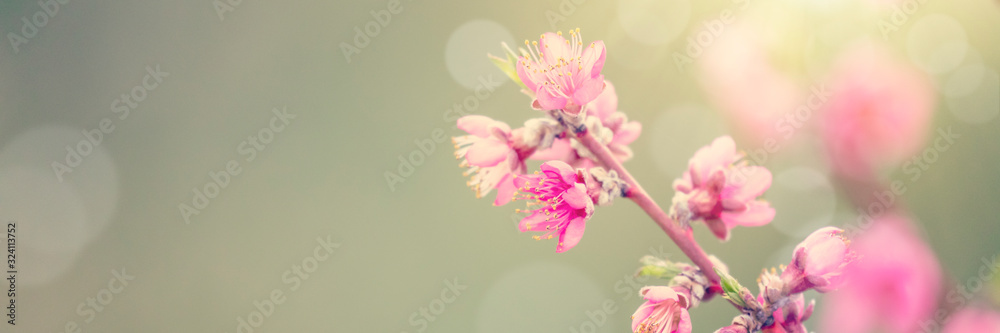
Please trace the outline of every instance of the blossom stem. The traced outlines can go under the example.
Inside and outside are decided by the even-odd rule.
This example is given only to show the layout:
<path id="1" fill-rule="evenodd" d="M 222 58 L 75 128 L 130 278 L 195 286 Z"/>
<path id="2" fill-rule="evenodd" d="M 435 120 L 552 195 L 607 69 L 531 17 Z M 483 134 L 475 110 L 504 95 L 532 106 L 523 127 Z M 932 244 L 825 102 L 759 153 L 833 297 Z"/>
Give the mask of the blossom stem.
<path id="1" fill-rule="evenodd" d="M 606 166 L 618 172 L 623 179 L 628 183 L 629 187 L 627 195 L 652 218 L 680 249 L 702 272 L 710 280 L 712 285 L 719 285 L 720 279 L 713 268 L 714 266 L 706 253 L 694 239 L 692 235 L 673 220 L 657 204 L 614 156 L 607 146 L 601 143 L 584 127 L 582 129 L 573 131 L 579 141 L 589 150 Z"/>

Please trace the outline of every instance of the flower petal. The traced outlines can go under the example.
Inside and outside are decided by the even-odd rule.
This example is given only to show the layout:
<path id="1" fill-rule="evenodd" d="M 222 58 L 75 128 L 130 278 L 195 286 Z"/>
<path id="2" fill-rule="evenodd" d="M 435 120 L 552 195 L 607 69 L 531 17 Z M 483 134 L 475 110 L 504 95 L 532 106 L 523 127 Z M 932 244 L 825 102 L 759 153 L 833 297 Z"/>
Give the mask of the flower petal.
<path id="1" fill-rule="evenodd" d="M 565 59 L 573 58 L 570 47 L 564 37 L 557 33 L 547 32 L 540 37 L 538 48 L 543 54 L 544 62 L 551 64 L 557 64 L 560 58 Z"/>
<path id="2" fill-rule="evenodd" d="M 530 159 L 539 160 L 558 160 L 566 162 L 570 161 L 570 159 L 574 157 L 575 151 L 571 146 L 568 138 L 558 139 L 554 140 L 550 148 L 536 151 L 535 153 L 530 156 Z"/>
<path id="3" fill-rule="evenodd" d="M 693 328 L 690 316 L 688 310 L 681 308 L 680 311 L 680 317 L 677 323 L 677 329 L 671 333 L 691 333 Z"/>
<path id="4" fill-rule="evenodd" d="M 737 225 L 751 227 L 765 225 L 772 221 L 775 215 L 775 210 L 767 202 L 759 201 L 753 201 L 747 204 L 746 210 L 739 212 L 733 212 L 723 211 L 720 215 L 721 220 L 730 228 Z"/>
<path id="5" fill-rule="evenodd" d="M 523 57 L 517 61 L 517 73 L 519 78 L 525 85 L 527 89 L 533 92 L 537 91 L 537 82 L 543 82 L 539 78 L 539 74 L 533 72 L 527 68 L 529 64 L 534 67 L 538 67 L 537 63 Z"/>
<path id="6" fill-rule="evenodd" d="M 466 155 L 466 159 L 470 165 L 482 167 L 488 167 L 493 166 L 502 161 L 506 160 L 511 149 L 506 143 L 495 140 L 480 140 L 471 147 Z"/>
<path id="7" fill-rule="evenodd" d="M 730 174 L 729 181 L 735 185 L 727 187 L 727 190 L 723 193 L 723 197 L 731 198 L 737 201 L 744 202 L 750 201 L 755 199 L 766 191 L 770 186 L 772 182 L 772 174 L 766 168 L 758 166 L 744 166 L 736 169 Z"/>
<path id="8" fill-rule="evenodd" d="M 727 136 L 723 136 L 715 139 L 709 146 L 703 147 L 696 152 L 694 156 L 690 159 L 689 163 L 692 174 L 692 181 L 697 186 L 704 182 L 713 170 L 727 166 L 733 162 L 735 156 L 735 143 L 731 137 Z"/>
<path id="9" fill-rule="evenodd" d="M 641 296 L 648 301 L 656 303 L 660 303 L 669 299 L 670 300 L 677 301 L 681 295 L 674 290 L 674 288 L 665 286 L 652 286 L 648 287 L 643 287 L 640 291 Z"/>
<path id="10" fill-rule="evenodd" d="M 547 220 L 548 216 L 540 211 L 536 211 L 535 213 L 526 217 L 521 220 L 518 227 L 520 232 L 535 231 L 543 231 L 545 228 L 539 225 Z"/>
<path id="11" fill-rule="evenodd" d="M 498 121 L 496 121 L 486 116 L 480 115 L 470 115 L 461 117 L 457 121 L 457 127 L 462 130 L 468 132 L 469 134 L 484 138 L 489 136 L 490 134 L 489 126 Z"/>
<path id="12" fill-rule="evenodd" d="M 602 121 L 612 114 L 617 111 L 618 105 L 618 97 L 613 85 L 609 81 L 605 81 L 605 86 L 603 91 L 591 103 L 587 110 L 589 114 L 595 116 Z"/>
<path id="13" fill-rule="evenodd" d="M 536 102 L 538 107 L 543 110 L 556 110 L 564 108 L 567 104 L 567 100 L 566 98 L 555 94 L 555 88 L 550 86 L 544 86 L 539 88 L 536 95 Z"/>
<path id="14" fill-rule="evenodd" d="M 576 246 L 582 238 L 585 229 L 586 219 L 582 217 L 577 217 L 569 222 L 567 226 L 560 235 L 558 244 L 556 250 L 557 253 L 562 253 Z"/>
<path id="15" fill-rule="evenodd" d="M 581 57 L 585 69 L 589 69 L 589 75 L 592 77 L 599 75 L 605 63 L 606 57 L 606 49 L 603 41 L 594 41 L 584 51 Z"/>
<path id="16" fill-rule="evenodd" d="M 656 305 L 652 302 L 647 301 L 642 304 L 632 315 L 632 331 L 637 332 L 640 324 L 647 319 L 656 307 Z"/>
<path id="17" fill-rule="evenodd" d="M 514 185 L 514 178 L 511 174 L 507 174 L 500 181 L 496 188 L 497 190 L 497 196 L 493 204 L 495 206 L 501 206 L 506 204 L 511 200 L 516 189 Z"/>
<path id="18" fill-rule="evenodd" d="M 723 241 L 727 241 L 730 235 L 729 231 L 732 227 L 728 225 L 724 222 L 715 218 L 710 220 L 704 220 L 705 224 L 716 237 Z M 722 213 L 725 214 L 725 212 Z"/>
<path id="19" fill-rule="evenodd" d="M 564 162 L 560 161 L 550 161 L 542 164 L 540 168 L 543 172 L 551 172 L 556 173 L 560 177 L 562 181 L 568 184 L 572 184 L 576 182 L 576 172 L 571 166 Z"/>
<path id="20" fill-rule="evenodd" d="M 576 183 L 575 186 L 568 189 L 563 193 L 563 198 L 567 204 L 571 207 L 575 209 L 583 209 L 587 207 L 588 202 L 592 203 L 592 200 L 586 191 L 586 187 L 580 183 Z"/>
<path id="21" fill-rule="evenodd" d="M 635 141 L 639 137 L 642 130 L 641 122 L 633 121 L 623 124 L 622 126 L 614 135 L 613 142 L 619 144 L 623 145 L 627 145 Z"/>
<path id="22" fill-rule="evenodd" d="M 597 77 L 587 79 L 577 86 L 573 94 L 573 100 L 576 105 L 584 105 L 596 99 L 604 90 L 604 80 L 602 75 L 598 75 Z"/>

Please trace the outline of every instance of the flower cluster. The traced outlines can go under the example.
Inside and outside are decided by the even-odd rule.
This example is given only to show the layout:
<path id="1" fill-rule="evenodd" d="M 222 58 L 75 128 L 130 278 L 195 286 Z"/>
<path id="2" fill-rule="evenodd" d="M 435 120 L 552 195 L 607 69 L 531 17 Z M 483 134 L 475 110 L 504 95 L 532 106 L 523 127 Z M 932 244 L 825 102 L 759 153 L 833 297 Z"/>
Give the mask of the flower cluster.
<path id="1" fill-rule="evenodd" d="M 525 48 L 516 53 L 507 48 L 507 59 L 491 56 L 494 62 L 516 82 L 524 87 L 524 92 L 533 99 L 531 104 L 534 109 L 543 111 L 544 117 L 529 119 L 522 128 L 513 129 L 505 123 L 480 115 L 466 116 L 458 120 L 458 127 L 469 135 L 454 137 L 456 156 L 470 178 L 468 184 L 480 198 L 496 190 L 494 205 L 501 206 L 513 200 L 527 201 L 528 209 L 522 210 L 529 215 L 520 221 L 519 230 L 523 232 L 541 232 L 534 239 L 549 239 L 558 237 L 556 252 L 565 252 L 580 243 L 587 222 L 593 215 L 595 206 L 609 204 L 615 198 L 625 196 L 629 187 L 616 170 L 611 170 L 584 145 L 580 143 L 576 135 L 583 132 L 590 133 L 611 152 L 618 163 L 631 159 L 632 152 L 628 145 L 637 139 L 642 126 L 618 110 L 618 98 L 612 85 L 605 81 L 602 74 L 606 53 L 603 42 L 597 41 L 584 45 L 579 29 L 569 31 L 570 39 L 564 38 L 562 32 L 543 34 L 537 42 L 525 41 Z M 544 161 L 539 170 L 532 174 L 526 173 L 528 160 Z"/>

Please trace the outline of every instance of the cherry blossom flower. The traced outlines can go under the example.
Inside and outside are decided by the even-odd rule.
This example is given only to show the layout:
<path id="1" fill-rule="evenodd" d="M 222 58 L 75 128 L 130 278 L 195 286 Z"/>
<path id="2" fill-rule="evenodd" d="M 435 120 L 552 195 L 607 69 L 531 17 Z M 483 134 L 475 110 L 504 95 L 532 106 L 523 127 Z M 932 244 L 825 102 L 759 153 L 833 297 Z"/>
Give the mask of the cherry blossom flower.
<path id="1" fill-rule="evenodd" d="M 720 239 L 727 240 L 731 229 L 737 226 L 759 226 L 767 224 L 773 219 L 775 212 L 770 204 L 756 198 L 770 187 L 772 179 L 771 173 L 765 168 L 758 166 L 748 166 L 745 161 L 740 161 L 744 154 L 736 152 L 735 143 L 731 137 L 724 136 L 714 140 L 710 145 L 699 149 L 689 161 L 689 167 L 682 177 L 674 181 L 675 195 L 670 215 L 684 224 L 697 220 L 703 220 L 712 232 Z"/>
<path id="2" fill-rule="evenodd" d="M 646 300 L 632 316 L 632 330 L 636 333 L 692 333 L 692 325 L 688 310 L 690 305 L 689 296 L 683 288 L 662 286 L 651 286 L 640 289 L 640 296 Z"/>
<path id="3" fill-rule="evenodd" d="M 894 215 L 886 215 L 874 221 L 868 230 L 852 240 L 851 246 L 862 258 L 846 270 L 847 283 L 825 297 L 824 314 L 821 326 L 823 331 L 853 333 L 868 332 L 878 330 L 891 333 L 908 333 L 920 330 L 919 323 L 928 320 L 936 307 L 942 279 L 939 265 L 931 249 L 913 231 L 909 221 L 902 217 Z"/>
<path id="4" fill-rule="evenodd" d="M 578 115 L 583 106 L 595 99 L 604 90 L 604 78 L 601 72 L 605 62 L 606 52 L 603 41 L 595 41 L 584 47 L 579 29 L 570 31 L 570 40 L 565 39 L 561 32 L 543 34 L 537 42 L 524 41 L 528 49 L 528 55 L 520 57 L 517 63 L 517 74 L 528 90 L 534 92 L 535 96 L 532 107 L 542 110 L 561 110 L 571 115 Z"/>
<path id="5" fill-rule="evenodd" d="M 564 162 L 558 161 L 548 161 L 540 167 L 541 171 L 534 174 L 515 177 L 514 184 L 518 190 L 514 200 L 529 200 L 528 207 L 537 206 L 537 208 L 525 210 L 532 214 L 520 221 L 519 228 L 521 232 L 534 231 L 544 233 L 533 237 L 537 240 L 550 239 L 558 235 L 557 253 L 565 252 L 578 244 L 583 235 L 587 221 L 594 213 L 594 202 L 588 191 L 587 183 L 590 177 L 581 171 L 577 171 Z"/>
<path id="6" fill-rule="evenodd" d="M 463 117 L 458 120 L 458 128 L 466 131 L 470 135 L 454 137 L 452 141 L 456 149 L 455 156 L 462 161 L 460 166 L 469 168 L 464 175 L 471 176 L 467 184 L 475 190 L 477 197 L 486 196 L 492 189 L 497 189 L 497 196 L 493 205 L 504 205 L 512 198 L 515 188 L 513 180 L 517 174 L 523 174 L 526 169 L 522 155 L 526 151 L 519 151 L 517 141 L 518 133 L 513 133 L 510 127 L 505 123 L 480 115 L 472 115 Z"/>

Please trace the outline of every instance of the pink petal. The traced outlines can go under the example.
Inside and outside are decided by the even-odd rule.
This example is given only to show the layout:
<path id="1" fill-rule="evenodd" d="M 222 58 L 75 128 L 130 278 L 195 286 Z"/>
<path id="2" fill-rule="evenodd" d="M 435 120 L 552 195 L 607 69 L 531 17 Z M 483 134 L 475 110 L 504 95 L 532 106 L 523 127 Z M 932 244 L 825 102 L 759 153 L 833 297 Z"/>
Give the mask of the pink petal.
<path id="1" fill-rule="evenodd" d="M 604 80 L 602 75 L 598 75 L 597 77 L 587 79 L 577 86 L 573 94 L 573 100 L 576 105 L 584 105 L 596 99 L 604 90 Z"/>
<path id="2" fill-rule="evenodd" d="M 496 121 L 486 116 L 480 115 L 470 115 L 468 116 L 463 116 L 457 120 L 457 124 L 458 128 L 469 133 L 469 134 L 484 138 L 490 135 L 489 127 Z"/>
<path id="3" fill-rule="evenodd" d="M 577 217 L 569 222 L 566 228 L 564 229 L 559 238 L 559 243 L 556 250 L 557 253 L 562 253 L 576 246 L 582 238 L 585 229 L 586 219 L 582 217 Z"/>
<path id="4" fill-rule="evenodd" d="M 603 120 L 618 110 L 618 98 L 613 85 L 609 81 L 605 81 L 605 87 L 602 93 L 597 98 L 593 100 L 588 108 L 588 114 L 594 115 L 599 119 Z"/>
<path id="5" fill-rule="evenodd" d="M 672 332 L 681 333 L 692 333 L 692 322 L 688 310 L 681 308 L 680 311 L 680 319 L 677 325 L 677 329 Z"/>
<path id="6" fill-rule="evenodd" d="M 511 149 L 506 143 L 495 140 L 480 140 L 471 147 L 466 155 L 466 159 L 470 165 L 482 167 L 488 167 L 493 166 L 506 159 Z"/>
<path id="7" fill-rule="evenodd" d="M 539 228 L 539 225 L 547 220 L 548 216 L 543 213 L 539 211 L 522 219 L 519 224 L 519 231 L 523 232 L 532 231 L 540 231 L 544 230 L 544 227 Z"/>
<path id="8" fill-rule="evenodd" d="M 572 184 L 576 182 L 576 172 L 571 166 L 564 162 L 560 161 L 550 161 L 542 164 L 540 168 L 543 172 L 551 172 L 555 173 L 559 175 L 562 181 L 568 184 Z"/>
<path id="9" fill-rule="evenodd" d="M 514 177 L 510 174 L 508 174 L 500 181 L 496 188 L 497 190 L 497 196 L 493 204 L 495 206 L 501 206 L 507 204 L 511 200 L 516 189 L 514 185 Z"/>
<path id="10" fill-rule="evenodd" d="M 734 169 L 735 175 L 730 175 L 730 181 L 736 183 L 734 186 L 728 188 L 730 191 L 722 196 L 731 198 L 737 201 L 744 202 L 754 200 L 769 188 L 772 182 L 772 176 L 769 170 L 763 167 L 757 166 L 747 166 Z"/>
<path id="11" fill-rule="evenodd" d="M 690 161 L 690 166 L 692 173 L 692 179 L 696 185 L 700 185 L 711 172 L 715 169 L 727 166 L 733 162 L 736 150 L 735 143 L 731 137 L 727 136 L 723 136 L 716 139 L 708 146 L 702 148 L 697 151 Z"/>
<path id="12" fill-rule="evenodd" d="M 536 83 L 540 81 L 538 75 L 527 68 L 527 65 L 530 60 L 526 59 L 522 57 L 517 63 L 517 73 L 519 78 L 525 85 L 527 89 L 533 92 L 537 90 L 538 85 Z M 538 65 L 532 62 L 531 61 L 531 65 L 537 67 Z"/>
<path id="13" fill-rule="evenodd" d="M 544 36 L 539 41 L 538 49 L 543 53 L 544 61 L 553 65 L 557 64 L 560 58 L 568 59 L 572 58 L 570 46 L 567 43 L 564 37 L 555 33 L 549 32 L 542 35 Z"/>
<path id="14" fill-rule="evenodd" d="M 585 68 L 590 70 L 589 74 L 592 78 L 598 76 L 603 68 L 606 58 L 606 49 L 603 41 L 594 41 L 591 45 L 584 50 L 581 58 Z"/>
<path id="15" fill-rule="evenodd" d="M 676 292 L 672 287 L 662 286 L 653 286 L 651 287 L 645 287 L 640 290 L 642 297 L 648 301 L 655 303 L 660 303 L 669 300 L 678 301 L 681 295 Z"/>
<path id="16" fill-rule="evenodd" d="M 635 141 L 640 135 L 642 129 L 641 122 L 633 121 L 623 124 L 621 128 L 615 133 L 613 141 L 615 143 L 623 145 L 627 145 Z"/>
<path id="17" fill-rule="evenodd" d="M 638 327 L 645 319 L 649 317 L 657 305 L 652 302 L 647 301 L 642 304 L 632 315 L 632 331 L 634 332 L 638 331 Z"/>
<path id="18" fill-rule="evenodd" d="M 571 146 L 568 138 L 564 139 L 557 139 L 553 142 L 551 147 L 547 149 L 537 151 L 529 158 L 536 160 L 558 160 L 566 162 L 570 160 L 575 152 Z"/>
<path id="19" fill-rule="evenodd" d="M 586 188 L 583 184 L 576 183 L 576 185 L 566 190 L 563 195 L 563 199 L 574 209 L 582 209 L 586 207 L 588 203 L 593 203 L 589 195 L 587 195 Z"/>
<path id="20" fill-rule="evenodd" d="M 749 202 L 745 211 L 735 212 L 723 211 L 720 216 L 727 226 L 733 227 L 737 225 L 751 227 L 765 225 L 772 221 L 775 215 L 775 210 L 767 202 L 759 201 Z"/>
<path id="21" fill-rule="evenodd" d="M 532 174 L 530 175 L 520 175 L 515 177 L 513 181 L 514 188 L 520 188 L 524 187 L 526 183 L 530 183 L 537 184 L 540 180 L 541 176 Z"/>
<path id="22" fill-rule="evenodd" d="M 543 110 L 556 110 L 564 108 L 567 103 L 567 99 L 561 96 L 555 95 L 555 88 L 546 86 L 547 87 L 542 87 L 537 91 L 536 98 L 537 106 Z"/>

